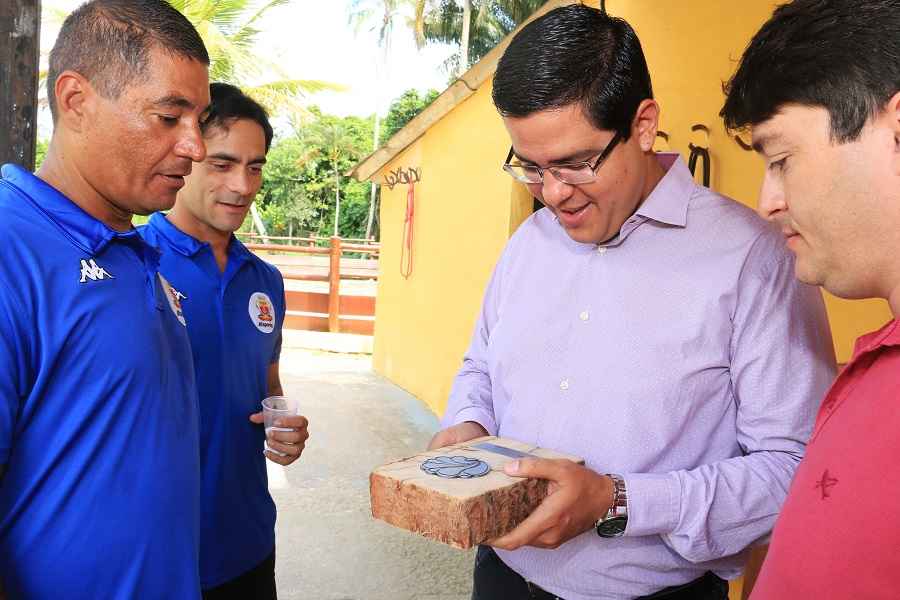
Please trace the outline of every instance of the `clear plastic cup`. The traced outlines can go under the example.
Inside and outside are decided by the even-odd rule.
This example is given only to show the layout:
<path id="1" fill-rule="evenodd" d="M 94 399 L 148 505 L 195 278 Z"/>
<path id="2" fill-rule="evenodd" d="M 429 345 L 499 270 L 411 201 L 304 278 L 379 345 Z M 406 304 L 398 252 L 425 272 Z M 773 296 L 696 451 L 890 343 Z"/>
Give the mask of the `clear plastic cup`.
<path id="1" fill-rule="evenodd" d="M 265 398 L 262 402 L 265 432 L 267 440 L 271 431 L 292 431 L 292 428 L 274 426 L 274 422 L 283 417 L 299 415 L 299 402 L 294 398 L 283 396 L 272 396 Z M 268 450 L 278 455 L 285 456 L 285 454 L 266 446 Z"/>

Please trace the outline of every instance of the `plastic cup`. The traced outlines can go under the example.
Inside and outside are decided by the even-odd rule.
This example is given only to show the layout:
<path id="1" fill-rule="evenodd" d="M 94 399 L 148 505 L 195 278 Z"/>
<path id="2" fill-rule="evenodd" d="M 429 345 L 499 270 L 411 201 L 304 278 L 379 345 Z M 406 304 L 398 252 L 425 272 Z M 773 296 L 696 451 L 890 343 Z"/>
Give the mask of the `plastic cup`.
<path id="1" fill-rule="evenodd" d="M 292 428 L 274 426 L 274 422 L 281 418 L 289 416 L 294 416 L 299 414 L 299 402 L 294 398 L 283 396 L 272 396 L 265 398 L 262 402 L 265 432 L 267 439 L 272 431 L 292 431 Z M 284 454 L 267 446 L 270 452 L 284 456 Z"/>

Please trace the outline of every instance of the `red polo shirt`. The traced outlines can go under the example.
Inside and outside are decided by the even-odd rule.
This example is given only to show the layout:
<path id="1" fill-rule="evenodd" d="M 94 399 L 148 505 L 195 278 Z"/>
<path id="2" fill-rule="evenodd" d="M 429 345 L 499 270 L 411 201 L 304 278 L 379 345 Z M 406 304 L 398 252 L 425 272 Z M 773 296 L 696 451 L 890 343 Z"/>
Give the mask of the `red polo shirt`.
<path id="1" fill-rule="evenodd" d="M 752 595 L 753 600 L 786 599 L 900 599 L 900 425 L 900 321 L 894 319 L 880 330 L 858 339 L 851 361 L 835 381 L 820 409 L 814 431 L 774 530 L 769 552 Z"/>

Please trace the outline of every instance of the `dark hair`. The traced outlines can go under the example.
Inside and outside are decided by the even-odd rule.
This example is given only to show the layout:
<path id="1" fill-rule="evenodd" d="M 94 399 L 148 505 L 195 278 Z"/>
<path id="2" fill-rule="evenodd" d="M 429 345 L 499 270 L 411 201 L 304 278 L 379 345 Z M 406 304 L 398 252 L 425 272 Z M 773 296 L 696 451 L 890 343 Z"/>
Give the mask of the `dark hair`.
<path id="1" fill-rule="evenodd" d="M 128 83 L 146 73 L 149 63 L 149 51 L 156 46 L 172 54 L 194 59 L 208 66 L 210 59 L 203 42 L 196 30 L 184 16 L 164 0 L 93 0 L 82 5 L 66 18 L 49 57 L 49 69 L 46 83 L 51 111 L 55 122 L 57 111 L 54 89 L 59 74 L 68 69 L 83 75 L 105 98 L 116 99 Z"/>
<path id="2" fill-rule="evenodd" d="M 201 130 L 205 135 L 211 127 L 218 127 L 226 131 L 233 122 L 240 119 L 252 120 L 259 124 L 263 130 L 265 136 L 266 152 L 269 150 L 274 134 L 267 112 L 260 104 L 242 92 L 238 87 L 225 83 L 216 82 L 210 85 L 211 103 L 207 112 L 207 116 L 201 124 Z"/>
<path id="3" fill-rule="evenodd" d="M 626 140 L 630 137 L 631 124 L 640 102 L 653 97 L 650 75 L 640 43 L 632 27 L 623 19 L 612 17 L 601 11 L 584 5 L 571 5 L 555 9 L 528 24 L 515 36 L 499 61 L 493 83 L 493 102 L 503 116 L 522 117 L 541 111 L 580 103 L 593 125 L 599 129 L 618 131 Z"/>
<path id="4" fill-rule="evenodd" d="M 864 126 L 900 88 L 900 0 L 798 0 L 778 7 L 770 18 L 754 36 L 745 51 L 736 74 L 723 86 L 727 97 L 720 113 L 728 129 L 735 130 L 758 124 L 770 118 L 784 105 L 790 103 L 824 107 L 830 114 L 832 139 L 842 143 L 856 139 Z"/>

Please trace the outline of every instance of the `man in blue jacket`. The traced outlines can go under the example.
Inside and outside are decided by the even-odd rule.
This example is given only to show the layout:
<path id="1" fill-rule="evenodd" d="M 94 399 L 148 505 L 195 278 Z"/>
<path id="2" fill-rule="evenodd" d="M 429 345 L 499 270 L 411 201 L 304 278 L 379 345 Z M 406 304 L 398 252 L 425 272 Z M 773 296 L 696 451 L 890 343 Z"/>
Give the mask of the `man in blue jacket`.
<path id="1" fill-rule="evenodd" d="M 203 127 L 207 158 L 197 165 L 169 215 L 154 214 L 141 234 L 162 253 L 161 271 L 179 291 L 192 347 L 200 398 L 203 487 L 200 568 L 204 599 L 275 599 L 276 593 L 274 577 L 275 507 L 268 490 L 265 459 L 262 452 L 264 436 L 260 403 L 266 396 L 282 394 L 278 368 L 285 308 L 284 283 L 278 270 L 254 255 L 232 235 L 242 224 L 262 182 L 262 172 L 273 133 L 264 109 L 234 86 L 218 83 L 211 85 L 211 106 Z M 268 459 L 284 466 L 299 458 L 307 438 L 307 420 L 301 416 L 286 417 L 266 441 Z"/>
<path id="2" fill-rule="evenodd" d="M 0 563 L 0 585 L 14 599 L 64 598 L 92 600 L 97 598 L 194 599 L 200 594 L 198 559 L 200 496 L 197 399 L 189 341 L 177 303 L 178 292 L 158 274 L 158 255 L 132 228 L 131 217 L 171 207 L 194 163 L 206 155 L 198 124 L 209 102 L 208 54 L 200 37 L 187 19 L 163 0 L 93 0 L 66 18 L 50 56 L 47 84 L 55 128 L 46 159 L 36 175 L 14 165 L 3 165 L 0 181 Z"/>

